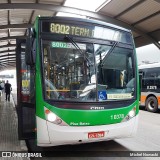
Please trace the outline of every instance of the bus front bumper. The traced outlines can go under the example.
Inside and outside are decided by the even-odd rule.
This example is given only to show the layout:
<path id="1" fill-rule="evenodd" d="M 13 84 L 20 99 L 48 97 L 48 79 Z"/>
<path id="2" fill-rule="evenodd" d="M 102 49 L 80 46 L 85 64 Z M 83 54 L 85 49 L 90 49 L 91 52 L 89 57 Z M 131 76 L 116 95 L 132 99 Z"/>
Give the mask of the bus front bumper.
<path id="1" fill-rule="evenodd" d="M 40 146 L 53 146 L 69 144 L 76 144 L 93 142 L 102 141 L 112 140 L 114 139 L 132 137 L 136 134 L 138 122 L 138 116 L 136 116 L 128 121 L 115 124 L 96 126 L 88 126 L 84 127 L 64 126 L 59 126 L 44 120 L 38 117 L 37 118 L 37 145 Z M 88 138 L 88 133 L 92 133 L 93 132 L 105 132 L 104 137 L 98 138 Z"/>

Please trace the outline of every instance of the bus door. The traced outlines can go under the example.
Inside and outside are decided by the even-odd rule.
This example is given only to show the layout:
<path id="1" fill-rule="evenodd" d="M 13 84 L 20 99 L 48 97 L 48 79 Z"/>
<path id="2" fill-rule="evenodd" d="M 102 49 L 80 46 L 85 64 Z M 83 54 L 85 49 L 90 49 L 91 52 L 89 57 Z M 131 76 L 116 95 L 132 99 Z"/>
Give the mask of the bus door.
<path id="1" fill-rule="evenodd" d="M 25 55 L 26 40 L 22 39 L 17 39 L 16 57 L 16 61 L 17 79 L 17 103 L 18 123 L 18 131 L 19 139 L 30 139 L 35 138 L 35 103 L 34 80 L 35 79 L 34 69 L 27 65 L 26 66 Z"/>

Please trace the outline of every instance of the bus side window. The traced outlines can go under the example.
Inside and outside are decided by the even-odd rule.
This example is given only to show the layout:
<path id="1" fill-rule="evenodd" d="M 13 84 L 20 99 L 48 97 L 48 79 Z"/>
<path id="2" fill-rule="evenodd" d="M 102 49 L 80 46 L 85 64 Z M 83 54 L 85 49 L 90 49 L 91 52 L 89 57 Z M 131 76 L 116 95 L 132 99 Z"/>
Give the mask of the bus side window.
<path id="1" fill-rule="evenodd" d="M 142 81 L 144 74 L 143 72 L 139 72 L 139 79 L 140 89 L 142 86 Z"/>

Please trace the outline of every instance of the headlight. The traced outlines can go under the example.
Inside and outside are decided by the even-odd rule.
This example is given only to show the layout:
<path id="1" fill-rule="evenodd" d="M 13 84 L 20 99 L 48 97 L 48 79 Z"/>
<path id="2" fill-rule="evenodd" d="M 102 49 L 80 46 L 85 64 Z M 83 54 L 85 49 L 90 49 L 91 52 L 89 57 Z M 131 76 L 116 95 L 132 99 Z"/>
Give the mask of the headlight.
<path id="1" fill-rule="evenodd" d="M 127 115 L 122 121 L 123 122 L 125 122 L 136 116 L 136 105 Z"/>
<path id="2" fill-rule="evenodd" d="M 54 113 L 45 107 L 44 108 L 44 109 L 46 120 L 52 123 L 63 126 L 67 126 L 67 124 L 60 118 Z"/>
<path id="3" fill-rule="evenodd" d="M 135 115 L 135 110 L 133 109 L 128 113 L 130 114 L 128 114 L 130 118 L 133 118 Z"/>
<path id="4" fill-rule="evenodd" d="M 56 115 L 55 114 L 50 112 L 50 113 L 47 114 L 47 117 L 48 121 L 52 122 L 56 121 Z"/>

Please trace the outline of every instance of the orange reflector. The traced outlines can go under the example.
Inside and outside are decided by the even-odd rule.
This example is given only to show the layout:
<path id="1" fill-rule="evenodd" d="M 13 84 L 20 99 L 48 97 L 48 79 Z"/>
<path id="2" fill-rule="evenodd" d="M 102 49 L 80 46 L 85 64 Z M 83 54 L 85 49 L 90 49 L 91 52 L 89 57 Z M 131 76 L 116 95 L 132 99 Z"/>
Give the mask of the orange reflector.
<path id="1" fill-rule="evenodd" d="M 45 113 L 48 114 L 51 112 L 49 110 L 45 110 Z"/>

